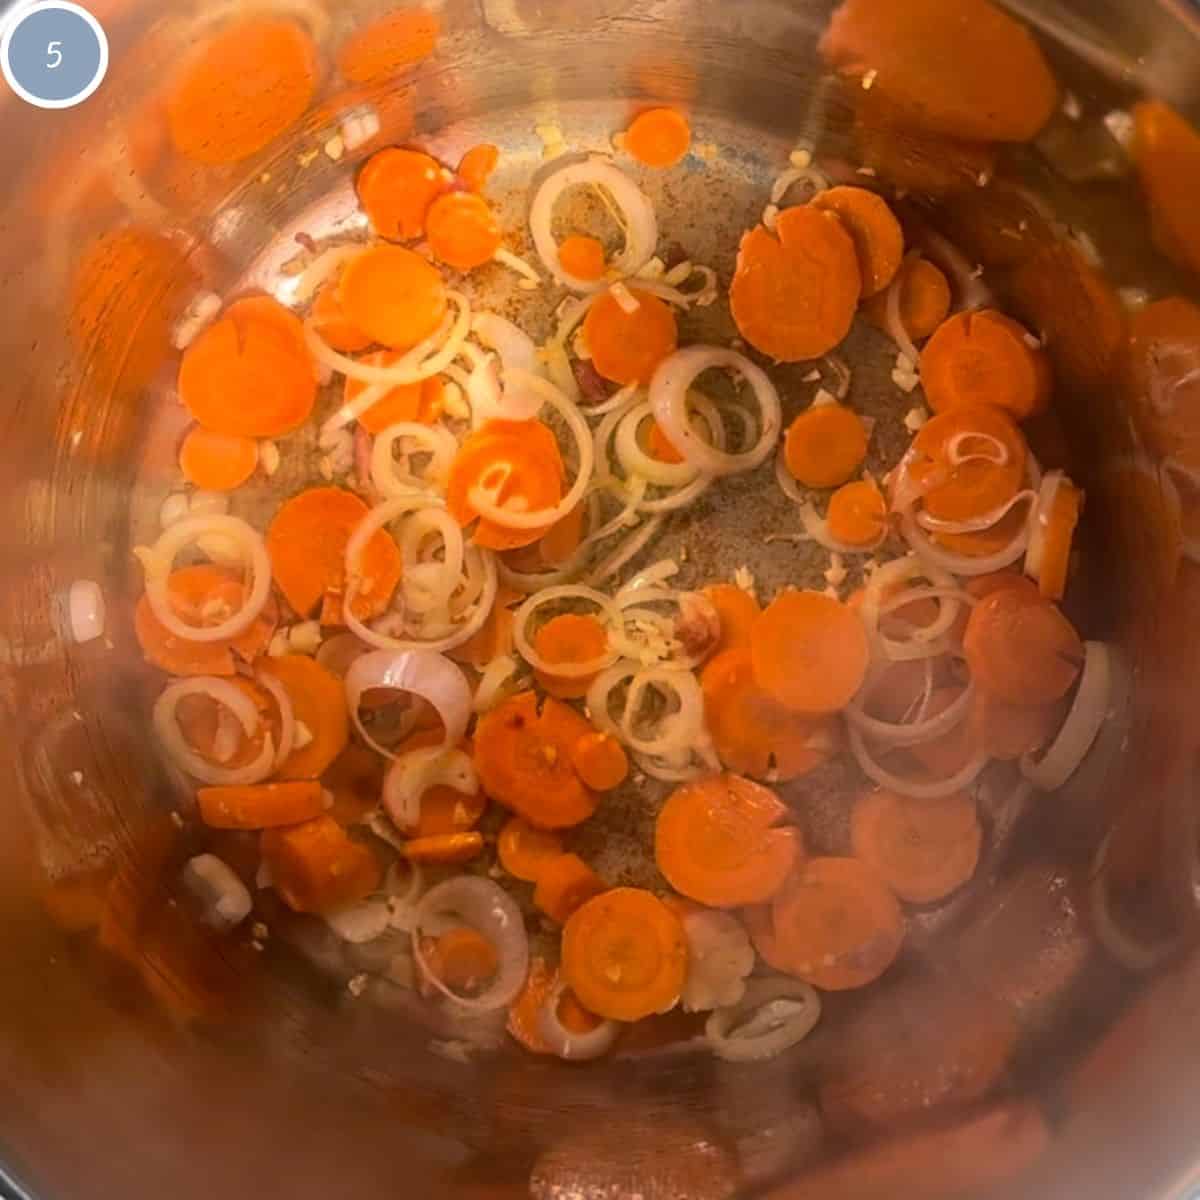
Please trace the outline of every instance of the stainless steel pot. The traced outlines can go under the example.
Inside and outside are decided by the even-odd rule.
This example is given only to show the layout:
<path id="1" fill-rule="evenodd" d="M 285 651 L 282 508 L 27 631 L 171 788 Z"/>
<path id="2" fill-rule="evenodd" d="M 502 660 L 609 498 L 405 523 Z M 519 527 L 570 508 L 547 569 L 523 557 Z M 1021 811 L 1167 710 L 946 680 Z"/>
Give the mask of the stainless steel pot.
<path id="1" fill-rule="evenodd" d="M 484 135 L 508 151 L 509 228 L 522 227 L 522 184 L 541 155 L 536 126 L 558 124 L 573 143 L 595 144 L 626 120 L 628 99 L 687 103 L 715 156 L 709 173 L 684 185 L 696 242 L 723 269 L 786 151 L 805 138 L 825 157 L 859 163 L 853 95 L 827 75 L 815 49 L 833 0 L 443 0 L 437 54 L 393 82 L 340 91 L 327 81 L 321 103 L 253 159 L 206 169 L 177 158 L 161 140 L 160 86 L 181 53 L 242 10 L 278 9 L 311 26 L 328 54 L 381 9 L 372 1 L 272 0 L 203 4 L 94 0 L 112 43 L 111 75 L 93 100 L 70 112 L 39 112 L 6 95 L 0 108 L 8 196 L 0 232 L 4 487 L 0 496 L 0 700 L 4 714 L 0 906 L 7 950 L 0 986 L 0 1155 L 11 1186 L 37 1197 L 294 1196 L 602 1197 L 1003 1196 L 1187 1197 L 1197 1176 L 1200 971 L 1192 953 L 1197 910 L 1194 710 L 1200 571 L 1183 553 L 1169 477 L 1136 438 L 1120 370 L 1125 312 L 1088 260 L 1094 247 L 1112 284 L 1157 295 L 1194 292 L 1195 281 L 1155 251 L 1142 198 L 1102 117 L 1151 92 L 1200 117 L 1200 23 L 1187 0 L 1009 0 L 1034 28 L 1077 104 L 1032 146 L 1009 149 L 987 186 L 910 189 L 911 214 L 991 266 L 1010 303 L 1047 333 L 1059 376 L 1060 439 L 1091 499 L 1081 622 L 1122 649 L 1122 684 L 1109 728 L 1067 790 L 1014 816 L 996 798 L 987 884 L 952 912 L 916 925 L 914 961 L 875 999 L 847 1007 L 800 1055 L 752 1071 L 661 1047 L 581 1071 L 506 1054 L 448 1061 L 420 1023 L 380 1005 L 360 1005 L 287 954 L 211 941 L 155 883 L 188 840 L 167 818 L 177 794 L 148 733 L 145 676 L 127 618 L 141 586 L 128 550 L 167 490 L 180 423 L 171 399 L 173 322 L 193 294 L 276 280 L 295 231 L 322 233 L 347 222 L 343 200 L 352 165 L 380 142 L 420 140 L 448 158 Z M 814 1097 L 880 1035 L 917 1100 L 898 1127 L 826 1128 Z M 1017 1024 L 1019 1048 L 998 1081 L 957 1078 L 945 1044 L 977 1035 L 946 1021 L 939 999 L 958 990 Z M 79 645 L 71 634 L 71 586 L 96 580 L 109 603 L 106 637 Z M 347 112 L 380 114 L 379 138 L 339 159 L 329 144 Z M 1097 894 L 1125 913 L 1117 962 L 1096 939 Z M 887 163 L 913 163 L 924 144 L 895 127 Z M 1023 236 L 998 255 L 995 233 L 1015 221 Z M 761 500 L 748 492 L 737 501 L 743 530 Z M 922 1063 L 948 1063 L 949 1078 L 921 1079 Z"/>

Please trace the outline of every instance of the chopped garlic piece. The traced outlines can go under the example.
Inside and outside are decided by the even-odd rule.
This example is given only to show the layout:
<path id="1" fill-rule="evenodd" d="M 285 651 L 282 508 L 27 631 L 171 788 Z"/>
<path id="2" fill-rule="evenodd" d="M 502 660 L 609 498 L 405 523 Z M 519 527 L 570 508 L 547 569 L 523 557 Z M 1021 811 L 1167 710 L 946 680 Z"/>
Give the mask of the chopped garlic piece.
<path id="1" fill-rule="evenodd" d="M 798 170 L 806 170 L 812 165 L 813 159 L 812 153 L 809 149 L 803 148 L 797 148 L 790 153 L 789 160 L 792 166 Z"/>
<path id="2" fill-rule="evenodd" d="M 342 134 L 337 134 L 325 141 L 323 149 L 326 156 L 333 161 L 339 161 L 345 153 L 345 143 Z"/>
<path id="3" fill-rule="evenodd" d="M 756 581 L 754 576 L 748 566 L 742 565 L 735 570 L 733 579 L 736 586 L 750 595 L 756 598 Z"/>
<path id="4" fill-rule="evenodd" d="M 320 647 L 322 638 L 321 625 L 316 621 L 308 621 L 293 626 L 289 632 L 289 643 L 295 652 L 303 654 L 315 654 Z"/>
<path id="5" fill-rule="evenodd" d="M 871 69 L 866 72 L 862 77 L 861 82 L 861 86 L 864 91 L 869 91 L 874 85 L 878 76 L 877 70 Z"/>
<path id="6" fill-rule="evenodd" d="M 281 454 L 276 443 L 268 439 L 259 443 L 259 461 L 265 474 L 269 477 L 276 475 L 281 463 Z"/>
<path id="7" fill-rule="evenodd" d="M 904 417 L 904 425 L 909 432 L 914 434 L 920 430 L 928 421 L 928 417 L 924 409 L 918 406 L 911 409 Z"/>
<path id="8" fill-rule="evenodd" d="M 816 394 L 812 402 L 812 408 L 837 405 L 839 400 L 830 392 L 824 388 L 820 388 Z"/>
<path id="9" fill-rule="evenodd" d="M 822 377 L 819 369 L 813 368 L 803 379 L 804 382 L 819 382 Z"/>
<path id="10" fill-rule="evenodd" d="M 825 579 L 835 589 L 845 582 L 848 572 L 843 559 L 839 553 L 831 552 L 831 564 L 824 574 Z"/>

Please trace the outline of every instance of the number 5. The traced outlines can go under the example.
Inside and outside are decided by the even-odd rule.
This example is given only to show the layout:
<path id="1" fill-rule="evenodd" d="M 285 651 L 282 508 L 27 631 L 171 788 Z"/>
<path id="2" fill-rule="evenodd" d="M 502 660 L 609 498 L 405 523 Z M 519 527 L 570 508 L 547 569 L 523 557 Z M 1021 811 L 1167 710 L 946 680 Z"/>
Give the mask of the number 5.
<path id="1" fill-rule="evenodd" d="M 48 69 L 52 70 L 57 68 L 63 63 L 63 55 L 59 48 L 62 44 L 61 41 L 51 41 L 48 45 L 47 49 L 48 63 Z"/>

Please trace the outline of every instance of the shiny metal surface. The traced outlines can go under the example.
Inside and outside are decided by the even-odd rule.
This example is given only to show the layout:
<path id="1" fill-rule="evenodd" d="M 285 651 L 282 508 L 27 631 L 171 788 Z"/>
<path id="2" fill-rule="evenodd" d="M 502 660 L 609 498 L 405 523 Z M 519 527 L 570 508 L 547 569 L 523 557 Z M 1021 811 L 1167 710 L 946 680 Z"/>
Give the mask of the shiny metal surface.
<path id="1" fill-rule="evenodd" d="M 1015 804 L 1001 777 L 989 802 L 995 853 L 969 902 L 915 923 L 911 960 L 873 996 L 839 1007 L 798 1056 L 747 1071 L 685 1048 L 655 1048 L 581 1071 L 506 1052 L 458 1063 L 440 1055 L 397 997 L 366 1006 L 293 954 L 214 941 L 191 923 L 168 885 L 189 841 L 166 817 L 178 795 L 153 746 L 146 716 L 150 685 L 127 619 L 142 585 L 128 551 L 167 488 L 182 418 L 172 399 L 171 325 L 197 285 L 216 292 L 277 278 L 281 249 L 296 230 L 331 231 L 352 165 L 376 145 L 419 140 L 449 158 L 484 135 L 513 152 L 513 184 L 540 154 L 535 125 L 558 121 L 574 142 L 620 127 L 632 99 L 690 104 L 700 138 L 720 148 L 715 193 L 694 181 L 663 200 L 727 276 L 735 239 L 791 146 L 809 139 L 822 157 L 858 163 L 854 94 L 826 76 L 815 48 L 833 0 L 445 0 L 438 53 L 397 83 L 340 91 L 330 75 L 317 108 L 263 155 L 234 167 L 199 169 L 152 142 L 163 70 L 206 31 L 242 11 L 283 10 L 310 25 L 328 52 L 382 5 L 311 0 L 215 5 L 111 0 L 91 5 L 109 29 L 114 65 L 104 89 L 75 113 L 43 113 L 0 99 L 8 203 L 0 223 L 0 278 L 9 301 L 1 324 L 0 709 L 4 715 L 0 912 L 7 954 L 0 986 L 0 1163 L 38 1198 L 348 1196 L 675 1198 L 843 1196 L 1089 1196 L 1182 1200 L 1196 1171 L 1200 967 L 1191 954 L 1196 919 L 1195 692 L 1200 569 L 1181 555 L 1171 485 L 1136 437 L 1121 373 L 1125 312 L 1069 235 L 1087 232 L 1114 287 L 1187 296 L 1197 284 L 1154 251 L 1140 194 L 1114 151 L 1112 171 L 1095 169 L 1102 115 L 1149 90 L 1200 116 L 1200 33 L 1186 4 L 1007 1 L 1038 30 L 1084 117 L 1052 141 L 1006 152 L 993 184 L 909 194 L 908 216 L 954 238 L 1048 341 L 1058 371 L 1061 424 L 1038 433 L 1088 488 L 1090 510 L 1079 619 L 1089 635 L 1121 644 L 1127 702 L 1084 769 L 1059 797 Z M 1096 948 L 1090 913 L 1096 865 L 1147 938 L 1171 947 L 1158 978 L 1123 970 Z M 900 1128 L 863 1122 L 856 1053 L 883 1041 L 917 1100 Z M 1019 1050 L 990 1091 L 963 1077 L 921 1078 L 947 1039 L 975 1047 L 1011 1031 Z M 111 293 L 88 273 L 98 236 L 126 227 L 153 241 L 133 282 Z M 81 577 L 102 582 L 111 612 L 107 639 L 79 647 L 67 634 L 64 594 Z M 379 140 L 337 163 L 321 152 L 339 114 L 366 103 L 384 117 Z M 853 1120 L 841 1125 L 815 1104 L 830 1087 L 850 1097 Z M 742 529 L 767 502 L 749 492 L 735 496 Z M 919 145 L 894 129 L 891 163 L 910 162 Z M 523 224 L 515 190 L 505 227 Z M 998 253 L 997 229 L 1021 231 Z"/>

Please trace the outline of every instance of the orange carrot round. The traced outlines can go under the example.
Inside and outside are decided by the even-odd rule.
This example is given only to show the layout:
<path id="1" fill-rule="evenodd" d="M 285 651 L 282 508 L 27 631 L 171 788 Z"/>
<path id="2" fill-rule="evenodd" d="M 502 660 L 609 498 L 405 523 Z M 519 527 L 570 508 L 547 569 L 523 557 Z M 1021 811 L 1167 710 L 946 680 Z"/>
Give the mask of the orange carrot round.
<path id="1" fill-rule="evenodd" d="M 322 784 L 332 794 L 333 803 L 327 814 L 340 823 L 347 826 L 359 823 L 380 803 L 386 763 L 379 755 L 352 741 L 322 776 Z"/>
<path id="2" fill-rule="evenodd" d="M 609 1019 L 631 1022 L 671 1009 L 678 1001 L 685 979 L 688 957 L 686 937 L 681 922 L 663 903 L 647 891 L 619 887 L 590 900 L 570 918 L 563 933 L 562 974 L 582 1005 L 593 1013 Z"/>
<path id="3" fill-rule="evenodd" d="M 484 143 L 471 148 L 463 155 L 457 170 L 458 177 L 472 192 L 481 193 L 499 163 L 500 153 L 496 146 Z"/>
<path id="4" fill-rule="evenodd" d="M 678 465 L 685 461 L 684 457 L 669 439 L 662 427 L 657 421 L 651 419 L 647 443 L 647 449 L 650 455 L 658 461 L 670 465 Z"/>
<path id="5" fill-rule="evenodd" d="M 818 592 L 787 591 L 774 601 L 758 621 L 752 635 L 752 659 L 756 680 L 783 705 L 797 712 L 817 715 L 841 711 L 863 685 L 869 661 L 869 645 L 862 621 L 857 612 Z"/>
<path id="6" fill-rule="evenodd" d="M 848 482 L 861 467 L 867 456 L 868 438 L 861 418 L 850 409 L 840 404 L 812 406 L 796 417 L 787 432 L 785 446 L 785 462 L 794 479 L 807 487 L 824 489 L 838 487 Z"/>
<path id="7" fill-rule="evenodd" d="M 1161 101 L 1142 101 L 1133 107 L 1134 133 L 1132 152 L 1149 212 L 1154 241 L 1162 252 L 1177 263 L 1194 272 L 1200 272 L 1200 218 L 1186 199 L 1200 182 L 1200 134 L 1183 116 Z"/>
<path id="8" fill-rule="evenodd" d="M 434 376 L 417 383 L 396 385 L 358 418 L 359 423 L 369 434 L 378 435 L 394 424 L 405 423 L 434 424 L 443 412 L 445 389 L 440 376 Z M 376 352 L 362 357 L 360 361 L 369 366 L 391 366 L 403 356 L 401 351 L 390 350 Z M 348 377 L 345 382 L 343 396 L 345 405 L 351 405 L 362 393 L 368 385 Z"/>
<path id="9" fill-rule="evenodd" d="M 635 312 L 627 313 L 610 291 L 606 292 L 593 303 L 585 319 L 583 330 L 594 367 L 603 378 L 622 385 L 634 384 L 647 386 L 659 364 L 676 350 L 679 332 L 674 314 L 666 303 L 652 294 L 631 288 L 630 292 L 637 304 Z"/>
<path id="10" fill-rule="evenodd" d="M 379 861 L 367 847 L 351 839 L 331 817 L 323 815 L 299 825 L 265 831 L 261 836 L 262 859 L 271 871 L 274 888 L 293 910 L 304 913 L 327 913 L 360 901 L 380 887 L 382 871 Z"/>
<path id="11" fill-rule="evenodd" d="M 606 257 L 603 245 L 595 238 L 579 235 L 571 235 L 561 242 L 558 249 L 560 264 L 565 271 L 579 279 L 587 281 L 595 281 L 603 277 L 606 267 Z"/>
<path id="12" fill-rule="evenodd" d="M 363 26 L 350 35 L 338 50 L 337 59 L 338 68 L 343 77 L 353 83 L 371 83 L 388 78 L 422 61 L 433 53 L 440 31 L 440 23 L 437 14 L 421 9 L 404 8 L 392 11 Z"/>
<path id="13" fill-rule="evenodd" d="M 349 715 L 343 682 L 311 658 L 298 655 L 264 659 L 260 669 L 280 681 L 292 702 L 296 720 L 304 724 L 312 738 L 311 742 L 293 752 L 277 773 L 281 780 L 301 780 L 318 778 L 332 765 L 346 747 L 349 740 Z"/>
<path id="14" fill-rule="evenodd" d="M 973 745 L 989 757 L 1003 761 L 1013 761 L 1044 748 L 1061 728 L 1066 716 L 1065 705 L 1061 703 L 1031 706 L 1010 704 L 981 689 L 976 690 L 969 719 L 969 730 Z"/>
<path id="15" fill-rule="evenodd" d="M 628 778 L 629 768 L 628 757 L 620 743 L 610 734 L 594 732 L 582 737 L 572 748 L 571 761 L 577 773 L 585 784 L 594 791 L 610 791 L 620 786 Z"/>
<path id="16" fill-rule="evenodd" d="M 415 838 L 405 843 L 402 853 L 410 862 L 448 866 L 461 865 L 476 859 L 483 853 L 485 846 L 482 834 L 475 832 L 466 832 Z"/>
<path id="17" fill-rule="evenodd" d="M 811 202 L 814 207 L 834 213 L 842 221 L 854 242 L 862 281 L 862 295 L 869 298 L 885 290 L 896 276 L 904 257 L 904 237 L 898 220 L 882 197 L 866 189 L 849 186 L 839 186 L 818 193 Z"/>
<path id="18" fill-rule="evenodd" d="M 551 664 L 573 665 L 588 662 L 603 656 L 608 646 L 608 635 L 604 626 L 593 616 L 568 613 L 556 616 L 539 629 L 534 640 L 534 647 L 538 655 Z M 595 676 L 575 677 L 564 677 L 537 670 L 535 675 L 540 686 L 551 695 L 563 699 L 578 699 L 585 696 Z"/>
<path id="19" fill-rule="evenodd" d="M 185 478 L 196 487 L 211 491 L 231 491 L 241 486 L 253 475 L 258 463 L 258 449 L 256 440 L 240 436 L 217 433 L 195 426 L 186 435 L 180 451 L 180 468 Z"/>
<path id="20" fill-rule="evenodd" d="M 537 877 L 533 902 L 537 908 L 558 923 L 565 924 L 576 911 L 591 899 L 607 890 L 607 884 L 581 859 L 575 854 L 561 854 L 544 865 Z"/>
<path id="21" fill-rule="evenodd" d="M 211 829 L 257 830 L 298 824 L 319 816 L 324 812 L 323 789 L 317 781 L 261 784 L 260 785 L 200 788 L 197 792 L 197 802 L 201 818 Z"/>
<path id="22" fill-rule="evenodd" d="M 438 270 L 416 253 L 399 246 L 381 245 L 365 251 L 348 264 L 339 282 L 339 299 L 349 321 L 379 344 L 404 350 L 413 347 L 434 333 L 442 323 L 448 308 L 445 285 Z"/>
<path id="23" fill-rule="evenodd" d="M 903 263 L 892 286 L 899 288 L 899 320 L 913 342 L 921 342 L 934 333 L 949 315 L 952 298 L 949 284 L 943 272 L 933 263 L 923 258 L 910 258 Z M 863 308 L 863 314 L 874 324 L 883 329 L 887 322 L 888 295 L 880 293 L 868 299 Z"/>
<path id="24" fill-rule="evenodd" d="M 381 237 L 394 241 L 410 241 L 425 234 L 427 216 L 435 200 L 446 190 L 447 182 L 443 168 L 430 156 L 418 151 L 396 148 L 387 148 L 376 153 L 364 165 L 357 178 L 356 187 L 361 204 L 376 233 Z"/>
<path id="25" fill-rule="evenodd" d="M 647 166 L 661 169 L 675 166 L 687 155 L 692 136 L 689 122 L 685 115 L 670 108 L 658 108 L 643 112 L 636 117 L 624 135 L 624 149 L 638 161 Z"/>
<path id="26" fill-rule="evenodd" d="M 750 649 L 751 631 L 761 611 L 758 601 L 745 590 L 733 584 L 717 584 L 703 589 L 704 596 L 712 603 L 718 614 L 721 624 L 721 638 L 713 652 L 712 659 L 731 649 Z"/>
<path id="27" fill-rule="evenodd" d="M 498 221 L 486 201 L 474 192 L 450 192 L 438 198 L 426 214 L 426 233 L 433 255 L 441 262 L 460 271 L 470 271 L 491 261 L 501 246 L 502 238 Z"/>
<path id="28" fill-rule="evenodd" d="M 317 294 L 311 312 L 311 316 L 321 337 L 332 347 L 340 352 L 352 354 L 368 349 L 372 344 L 372 339 L 350 323 L 341 307 L 336 282 L 324 286 Z"/>
<path id="29" fill-rule="evenodd" d="M 830 535 L 839 542 L 851 547 L 868 547 L 875 544 L 887 530 L 887 502 L 874 482 L 864 480 L 845 484 L 839 488 L 831 498 L 826 520 Z"/>
<path id="30" fill-rule="evenodd" d="M 556 833 L 535 829 L 519 817 L 513 817 L 507 821 L 500 834 L 497 849 L 501 867 L 515 878 L 528 882 L 536 883 L 541 872 L 550 862 L 563 854 L 562 838 Z"/>
<path id="31" fill-rule="evenodd" d="M 482 991 L 495 976 L 499 968 L 499 955 L 494 945 L 474 929 L 464 926 L 448 930 L 435 939 L 429 939 L 425 952 L 425 960 L 430 971 L 444 984 L 454 992 L 467 996 Z"/>
<path id="32" fill-rule="evenodd" d="M 524 988 L 509 1008 L 506 1030 L 524 1048 L 535 1054 L 548 1054 L 552 1052 L 540 1031 L 541 1012 L 558 980 L 558 972 L 552 968 L 541 958 L 534 958 L 531 962 L 528 976 Z"/>

